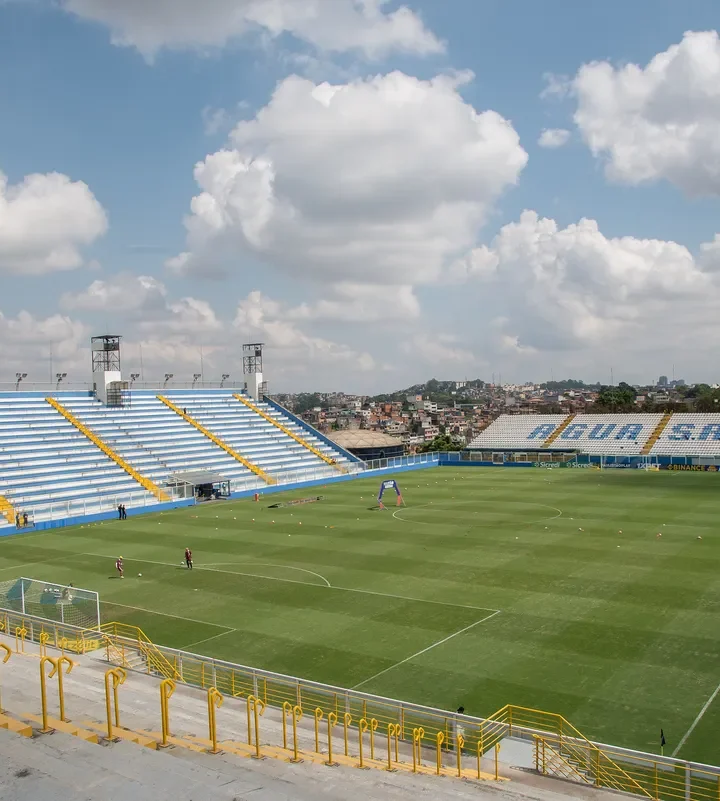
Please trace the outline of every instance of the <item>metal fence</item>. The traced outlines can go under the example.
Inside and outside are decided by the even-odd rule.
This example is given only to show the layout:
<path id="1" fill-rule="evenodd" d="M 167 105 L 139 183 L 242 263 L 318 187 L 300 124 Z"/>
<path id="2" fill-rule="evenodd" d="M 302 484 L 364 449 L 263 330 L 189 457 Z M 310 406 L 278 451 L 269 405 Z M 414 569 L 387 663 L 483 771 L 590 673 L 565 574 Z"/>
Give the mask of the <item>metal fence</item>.
<path id="1" fill-rule="evenodd" d="M 214 688 L 227 697 L 260 699 L 265 705 L 284 711 L 295 707 L 317 716 L 333 714 L 345 729 L 369 726 L 383 732 L 396 731 L 400 741 L 413 742 L 422 731 L 421 741 L 442 751 L 458 750 L 467 758 L 479 759 L 497 747 L 506 736 L 533 742 L 537 770 L 541 773 L 658 800 L 717 801 L 720 797 L 720 768 L 589 741 L 561 715 L 509 705 L 487 718 L 469 716 L 245 666 L 151 643 L 137 627 L 110 622 L 97 630 L 82 629 L 0 609 L 0 631 L 14 639 L 16 651 L 22 649 L 26 640 L 73 653 L 95 652 L 110 663 L 126 669 L 138 669 L 162 679 L 174 681 L 205 690 Z"/>

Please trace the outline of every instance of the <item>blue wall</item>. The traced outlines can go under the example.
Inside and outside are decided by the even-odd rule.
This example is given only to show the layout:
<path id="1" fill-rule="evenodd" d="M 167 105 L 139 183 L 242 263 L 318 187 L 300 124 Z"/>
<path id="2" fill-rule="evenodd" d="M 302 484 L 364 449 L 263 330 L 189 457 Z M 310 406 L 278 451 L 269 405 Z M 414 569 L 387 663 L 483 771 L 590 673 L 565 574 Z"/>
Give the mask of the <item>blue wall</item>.
<path id="1" fill-rule="evenodd" d="M 101 521 L 117 519 L 118 515 L 116 510 L 84 516 L 77 516 L 51 521 L 40 521 L 32 527 L 18 529 L 14 527 L 0 530 L 0 536 L 7 536 L 28 533 L 57 528 L 61 528 L 78 525 L 83 525 Z M 195 505 L 195 498 L 147 506 L 127 509 L 128 517 L 173 510 L 179 508 Z"/>

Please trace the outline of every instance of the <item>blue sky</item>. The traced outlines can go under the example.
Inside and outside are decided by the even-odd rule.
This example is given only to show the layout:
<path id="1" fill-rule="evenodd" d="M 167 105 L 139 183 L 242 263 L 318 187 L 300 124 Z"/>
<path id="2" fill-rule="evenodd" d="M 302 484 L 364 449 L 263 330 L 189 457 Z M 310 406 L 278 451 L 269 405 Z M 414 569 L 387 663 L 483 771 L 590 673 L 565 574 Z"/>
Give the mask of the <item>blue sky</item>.
<path id="1" fill-rule="evenodd" d="M 88 380 L 88 336 L 110 327 L 126 337 L 125 364 L 134 370 L 142 345 L 147 379 L 168 371 L 190 377 L 202 345 L 208 373 L 240 373 L 239 346 L 243 341 L 266 341 L 266 370 L 273 390 L 334 389 L 376 392 L 428 379 L 502 374 L 507 381 L 544 380 L 551 373 L 601 380 L 612 364 L 617 380 L 644 381 L 675 368 L 689 380 L 715 381 L 717 283 L 720 179 L 712 143 L 720 132 L 720 59 L 717 4 L 708 0 L 583 4 L 482 0 L 407 0 L 402 21 L 394 16 L 401 3 L 370 0 L 287 0 L 288 13 L 280 25 L 266 17 L 265 0 L 213 0 L 200 7 L 186 0 L 128 0 L 119 12 L 109 0 L 8 0 L 0 3 L 0 169 L 7 177 L 6 202 L 0 196 L 1 382 L 21 368 L 42 380 L 49 351 L 77 381 Z M 537 142 L 544 129 L 567 131 L 563 145 L 545 148 Z M 325 82 L 344 89 L 323 106 L 315 89 Z M 62 187 L 46 179 L 54 172 L 67 177 Z M 272 184 L 270 197 L 258 188 L 256 179 Z M 297 21 L 300 7 L 312 16 Z"/>

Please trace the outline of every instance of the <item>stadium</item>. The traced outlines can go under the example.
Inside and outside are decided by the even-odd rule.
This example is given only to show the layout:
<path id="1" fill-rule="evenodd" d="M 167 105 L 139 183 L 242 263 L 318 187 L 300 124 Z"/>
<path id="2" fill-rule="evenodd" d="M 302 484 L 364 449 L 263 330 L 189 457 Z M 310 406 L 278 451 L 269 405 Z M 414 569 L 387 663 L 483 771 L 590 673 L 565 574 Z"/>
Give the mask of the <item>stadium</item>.
<path id="1" fill-rule="evenodd" d="M 0 393 L 0 616 L 3 648 L 11 664 L 4 667 L 1 726 L 18 735 L 59 729 L 93 745 L 103 738 L 192 755 L 206 752 L 372 768 L 421 777 L 443 775 L 472 782 L 513 780 L 512 765 L 554 779 L 653 798 L 716 798 L 719 790 L 717 676 L 717 474 L 720 463 L 720 413 L 501 415 L 461 452 L 362 460 L 267 396 L 260 343 L 244 345 L 244 387 L 133 389 L 122 375 L 119 335 L 93 337 L 93 390 Z M 40 662 L 41 710 L 35 677 Z"/>

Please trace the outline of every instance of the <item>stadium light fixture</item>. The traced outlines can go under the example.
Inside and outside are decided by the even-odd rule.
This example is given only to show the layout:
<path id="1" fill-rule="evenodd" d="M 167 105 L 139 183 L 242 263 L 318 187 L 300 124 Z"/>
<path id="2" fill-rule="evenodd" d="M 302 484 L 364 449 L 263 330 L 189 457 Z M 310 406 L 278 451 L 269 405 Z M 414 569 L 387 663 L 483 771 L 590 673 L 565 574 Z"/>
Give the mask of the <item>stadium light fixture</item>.
<path id="1" fill-rule="evenodd" d="M 222 388 L 224 385 L 225 380 L 227 380 L 230 376 L 230 374 L 222 374 L 222 377 L 220 387 Z"/>
<path id="2" fill-rule="evenodd" d="M 55 378 L 56 376 L 56 389 L 59 389 L 60 383 L 67 377 L 67 373 L 56 373 Z"/>
<path id="3" fill-rule="evenodd" d="M 19 384 L 20 386 L 21 381 L 27 377 L 27 373 L 16 372 L 16 392 L 19 388 Z"/>
<path id="4" fill-rule="evenodd" d="M 168 373 L 166 373 L 164 377 L 164 382 L 163 387 L 167 386 L 168 381 L 174 377 L 174 374 Z"/>
<path id="5" fill-rule="evenodd" d="M 194 388 L 198 380 L 201 378 L 202 374 L 200 373 L 197 373 L 193 374 L 193 388 Z"/>
<path id="6" fill-rule="evenodd" d="M 133 383 L 140 377 L 140 373 L 131 373 L 130 376 L 130 385 L 132 386 Z"/>

